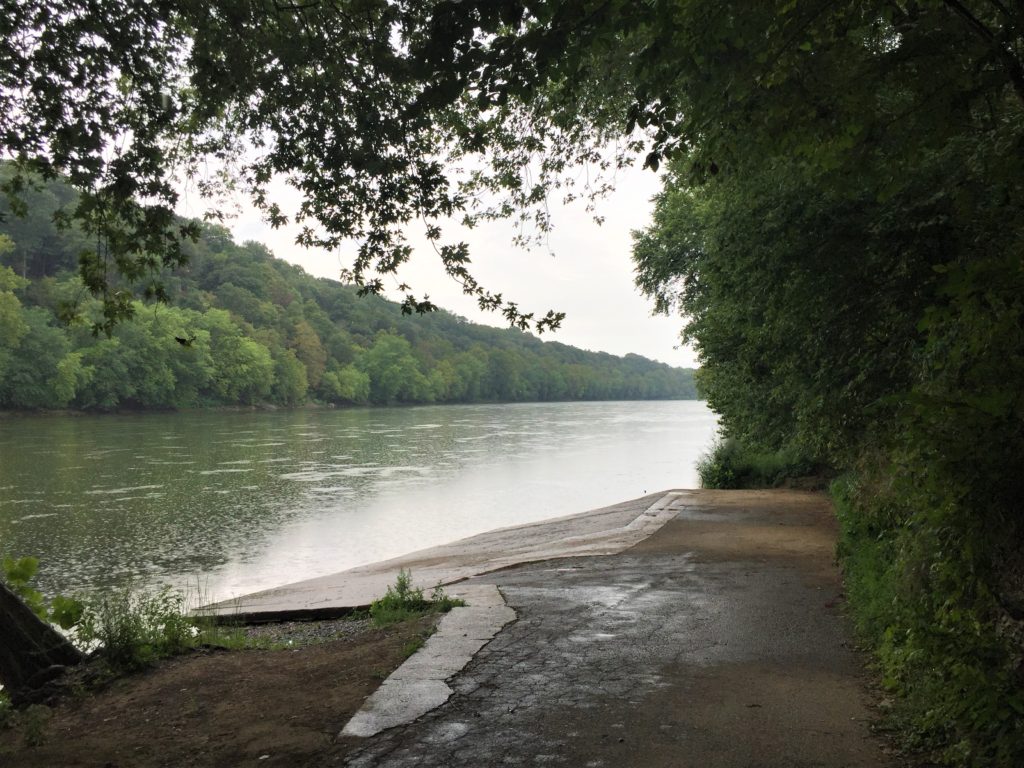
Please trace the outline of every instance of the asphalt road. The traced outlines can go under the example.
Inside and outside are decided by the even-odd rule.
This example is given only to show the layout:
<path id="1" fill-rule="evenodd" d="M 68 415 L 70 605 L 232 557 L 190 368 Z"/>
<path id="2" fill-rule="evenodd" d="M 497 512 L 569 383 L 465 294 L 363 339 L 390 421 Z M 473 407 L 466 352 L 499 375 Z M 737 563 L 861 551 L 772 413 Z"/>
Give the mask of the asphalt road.
<path id="1" fill-rule="evenodd" d="M 836 522 L 822 495 L 793 491 L 688 492 L 685 507 L 654 534 L 619 554 L 564 558 L 520 565 L 474 578 L 470 583 L 496 584 L 518 616 L 447 683 L 455 692 L 445 704 L 414 721 L 365 739 L 342 739 L 335 763 L 356 766 L 588 766 L 789 768 L 894 765 L 882 742 L 870 732 L 872 714 L 862 659 L 851 648 L 849 628 L 842 615 L 841 583 L 833 561 Z"/>

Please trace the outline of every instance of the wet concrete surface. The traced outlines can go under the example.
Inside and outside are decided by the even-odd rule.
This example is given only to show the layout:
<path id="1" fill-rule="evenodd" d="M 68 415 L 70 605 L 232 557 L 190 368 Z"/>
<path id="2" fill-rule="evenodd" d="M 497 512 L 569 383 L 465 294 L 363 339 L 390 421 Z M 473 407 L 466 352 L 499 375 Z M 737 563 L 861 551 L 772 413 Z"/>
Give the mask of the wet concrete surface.
<path id="1" fill-rule="evenodd" d="M 437 584 L 450 585 L 475 576 L 521 563 L 567 556 L 581 556 L 617 553 L 641 541 L 686 507 L 694 491 L 666 491 L 583 513 L 496 530 L 392 559 L 239 597 L 201 608 L 203 615 L 244 616 L 249 620 L 290 618 L 297 612 L 329 611 L 339 608 L 365 607 L 385 593 L 401 569 L 411 570 L 414 586 L 429 590 Z"/>
<path id="2" fill-rule="evenodd" d="M 863 660 L 850 649 L 848 630 L 838 608 L 841 585 L 831 557 L 836 524 L 826 501 L 821 495 L 791 491 L 751 492 L 699 492 L 689 497 L 687 506 L 652 536 L 620 554 L 566 558 L 522 565 L 476 578 L 476 582 L 496 584 L 518 616 L 447 683 L 454 692 L 445 704 L 413 722 L 365 739 L 342 740 L 336 764 L 359 766 L 492 766 L 507 765 L 731 767 L 889 766 L 883 744 L 870 733 L 871 710 L 864 686 Z"/>

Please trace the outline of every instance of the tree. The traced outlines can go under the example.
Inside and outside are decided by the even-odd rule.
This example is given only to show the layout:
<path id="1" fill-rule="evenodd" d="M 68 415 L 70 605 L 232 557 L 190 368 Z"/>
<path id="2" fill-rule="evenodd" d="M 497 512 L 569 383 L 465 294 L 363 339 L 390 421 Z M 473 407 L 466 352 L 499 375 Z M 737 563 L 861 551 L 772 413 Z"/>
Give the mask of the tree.
<path id="1" fill-rule="evenodd" d="M 82 194 L 61 218 L 77 221 L 92 243 L 82 259 L 83 280 L 104 299 L 103 329 L 132 312 L 131 294 L 116 277 L 145 282 L 153 269 L 185 261 L 180 239 L 198 235 L 193 224 L 174 221 L 174 174 L 191 179 L 215 203 L 221 177 L 231 168 L 275 224 L 287 217 L 268 192 L 272 179 L 284 176 L 300 193 L 301 242 L 333 248 L 351 237 L 362 243 L 348 276 L 366 292 L 382 291 L 381 276 L 395 272 L 410 255 L 402 226 L 422 219 L 446 270 L 486 307 L 501 309 L 512 323 L 525 326 L 533 316 L 475 282 L 464 243 L 444 243 L 440 224 L 452 216 L 474 220 L 522 214 L 543 232 L 549 225 L 542 208 L 547 191 L 576 197 L 589 191 L 566 189 L 570 167 L 587 164 L 609 168 L 640 152 L 652 168 L 668 157 L 686 154 L 695 177 L 708 177 L 767 151 L 778 151 L 825 168 L 886 137 L 893 112 L 900 128 L 926 128 L 931 137 L 959 111 L 966 76 L 983 85 L 976 97 L 1004 88 L 1022 99 L 1021 17 L 1000 3 L 929 0 L 913 3 L 727 3 L 714 6 L 556 0 L 301 3 L 113 0 L 99 13 L 72 0 L 25 3 L 5 0 L 1 58 L 8 63 L 0 77 L 0 106 L 9 118 L 0 134 L 0 147 L 19 164 L 4 188 L 22 196 L 33 174 L 68 176 Z M 901 112 L 898 106 L 909 82 L 929 107 Z M 626 155 L 606 158 L 599 148 L 622 138 Z M 874 118 L 879 83 L 895 101 Z M 433 307 L 409 293 L 403 306 L 409 313 Z M 443 158 L 477 169 L 458 177 Z M 557 313 L 536 320 L 539 330 L 558 324 Z M 160 282 L 148 282 L 144 294 L 164 297 Z"/>
<path id="2" fill-rule="evenodd" d="M 728 437 L 756 453 L 791 454 L 844 473 L 844 567 L 860 620 L 877 646 L 880 665 L 917 737 L 953 764 L 1014 765 L 1024 758 L 1020 727 L 1020 587 L 1010 580 L 1024 561 L 1020 474 L 1005 470 L 1024 461 L 1023 357 L 1024 228 L 1024 93 L 1020 86 L 1021 17 L 1002 4 L 938 2 L 852 7 L 822 5 L 806 20 L 788 70 L 745 82 L 749 45 L 709 64 L 703 88 L 686 89 L 687 96 L 729 91 L 720 112 L 691 146 L 673 158 L 652 225 L 635 236 L 638 283 L 664 311 L 680 311 L 703 360 L 700 382 Z"/>
<path id="3" fill-rule="evenodd" d="M 0 627 L 0 678 L 16 704 L 31 697 L 35 691 L 62 673 L 66 667 L 80 663 L 83 657 L 59 632 L 35 615 L 23 601 L 7 585 L 0 581 L 0 613 L 3 617 Z"/>
<path id="4" fill-rule="evenodd" d="M 307 370 L 303 364 L 290 349 L 279 350 L 276 355 L 272 352 L 274 359 L 274 381 L 271 392 L 271 396 L 275 402 L 285 405 L 297 405 L 305 400 L 308 387 Z"/>
<path id="5" fill-rule="evenodd" d="M 322 383 L 322 394 L 328 401 L 355 404 L 364 404 L 369 402 L 371 390 L 371 381 L 368 374 L 358 369 L 353 365 L 346 366 L 329 371 L 324 375 Z"/>
<path id="6" fill-rule="evenodd" d="M 412 353 L 411 345 L 404 338 L 388 333 L 380 333 L 372 347 L 364 352 L 356 361 L 355 366 L 369 377 L 370 393 L 370 402 L 384 404 L 399 402 L 424 402 L 430 400 L 430 389 L 429 382 L 420 370 L 417 362 Z"/>

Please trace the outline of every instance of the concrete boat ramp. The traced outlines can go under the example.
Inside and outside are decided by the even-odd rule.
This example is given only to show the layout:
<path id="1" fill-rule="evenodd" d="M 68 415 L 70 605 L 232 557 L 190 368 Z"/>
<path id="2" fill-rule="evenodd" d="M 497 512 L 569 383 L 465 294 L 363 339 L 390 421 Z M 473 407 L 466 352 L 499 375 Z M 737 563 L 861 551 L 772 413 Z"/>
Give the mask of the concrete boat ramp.
<path id="1" fill-rule="evenodd" d="M 340 608 L 364 607 L 383 595 L 402 568 L 412 571 L 415 585 L 428 590 L 438 584 L 450 585 L 481 574 L 528 562 L 564 557 L 613 554 L 641 541 L 677 514 L 698 491 L 668 491 L 597 510 L 536 523 L 499 529 L 448 544 L 330 575 L 298 582 L 211 605 L 204 612 L 250 620 L 280 616 L 288 617 Z M 448 594 L 462 597 L 457 589 L 445 588 Z"/>
<path id="2" fill-rule="evenodd" d="M 503 765 L 735 767 L 896 766 L 886 746 L 871 732 L 872 702 L 864 686 L 863 659 L 851 650 L 848 628 L 841 613 L 842 587 L 834 563 L 835 519 L 824 495 L 797 491 L 668 491 L 575 516 L 495 531 L 392 560 L 251 595 L 211 607 L 220 613 L 250 616 L 318 612 L 364 605 L 383 594 L 401 567 L 412 571 L 414 583 L 428 589 L 439 583 L 469 604 L 446 615 L 429 641 L 388 678 L 345 727 L 323 765 L 471 767 Z"/>

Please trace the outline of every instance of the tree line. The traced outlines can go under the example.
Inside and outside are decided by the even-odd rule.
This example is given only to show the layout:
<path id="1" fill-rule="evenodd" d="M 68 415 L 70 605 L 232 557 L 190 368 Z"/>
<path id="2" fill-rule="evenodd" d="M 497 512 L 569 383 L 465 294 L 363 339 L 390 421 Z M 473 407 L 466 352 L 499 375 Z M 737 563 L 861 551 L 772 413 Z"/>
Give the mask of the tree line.
<path id="1" fill-rule="evenodd" d="M 208 405 L 263 404 L 293 406 L 312 401 L 339 404 L 395 404 L 687 398 L 697 397 L 691 372 L 630 355 L 623 358 L 539 340 L 526 332 L 477 326 L 444 311 L 420 316 L 403 316 L 398 305 L 375 296 L 358 297 L 356 288 L 313 276 L 276 258 L 259 243 L 236 244 L 225 229 L 205 225 L 198 241 L 188 246 L 189 263 L 162 276 L 170 304 L 133 303 L 134 316 L 106 333 L 94 333 L 90 318 L 102 314 L 102 303 L 85 292 L 77 272 L 82 233 L 54 227 L 51 215 L 72 193 L 58 181 L 34 191 L 26 218 L 8 216 L 0 232 L 0 409 L 173 409 Z"/>
<path id="2" fill-rule="evenodd" d="M 71 177 L 79 196 L 61 215 L 89 235 L 78 266 L 84 285 L 102 302 L 93 321 L 106 329 L 133 313 L 133 292 L 109 290 L 126 275 L 157 297 L 176 288 L 145 276 L 185 262 L 196 226 L 172 219 L 177 195 L 171 176 L 227 161 L 272 221 L 285 221 L 269 183 L 283 175 L 299 193 L 306 241 L 330 247 L 349 237 L 362 243 L 349 272 L 358 289 L 372 293 L 409 258 L 405 227 L 422 220 L 446 270 L 481 302 L 518 324 L 557 325 L 558 313 L 536 318 L 475 282 L 466 245 L 446 239 L 447 221 L 510 218 L 548 228 L 547 197 L 599 197 L 611 172 L 634 159 L 668 171 L 652 225 L 636 235 L 638 284 L 667 312 L 679 311 L 702 360 L 699 381 L 722 422 L 726 457 L 764 468 L 814 467 L 830 478 L 843 529 L 840 549 L 852 614 L 878 662 L 901 735 L 931 760 L 953 765 L 1024 765 L 1024 474 L 1024 111 L 1024 17 L 1019 4 L 1002 0 L 789 0 L 637 3 L 624 0 L 486 0 L 301 4 L 111 0 L 106 10 L 120 25 L 73 0 L 44 3 L 8 2 L 0 48 L 0 145 L 18 164 L 0 190 L 24 200 L 30 175 Z M 409 294 L 402 306 L 412 312 L 431 308 Z M 217 176 L 203 180 L 216 209 Z"/>

